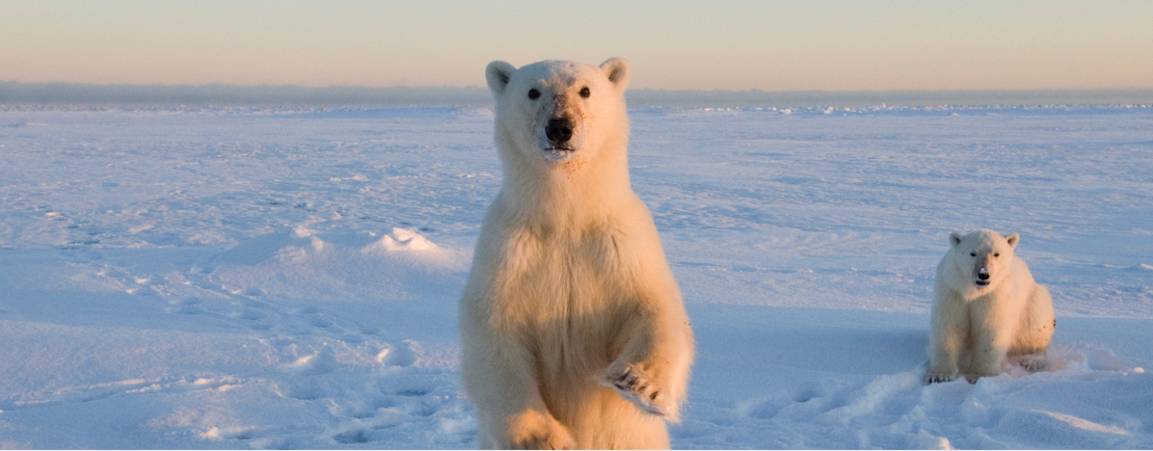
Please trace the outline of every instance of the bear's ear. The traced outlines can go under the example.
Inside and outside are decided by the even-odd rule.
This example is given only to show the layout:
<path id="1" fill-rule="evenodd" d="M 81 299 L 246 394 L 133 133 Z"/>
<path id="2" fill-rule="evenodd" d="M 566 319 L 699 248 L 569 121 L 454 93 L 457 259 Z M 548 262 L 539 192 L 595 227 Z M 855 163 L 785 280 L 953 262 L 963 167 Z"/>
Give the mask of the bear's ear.
<path id="1" fill-rule="evenodd" d="M 956 246 L 960 244 L 962 237 L 958 232 L 951 232 L 950 235 L 950 243 L 952 246 Z"/>
<path id="2" fill-rule="evenodd" d="M 511 78 L 512 73 L 516 71 L 515 67 L 504 61 L 497 60 L 491 62 L 487 65 L 485 73 L 487 84 L 494 96 L 498 96 L 502 94 L 504 90 L 507 86 Z"/>
<path id="3" fill-rule="evenodd" d="M 622 58 L 614 57 L 606 60 L 599 66 L 605 73 L 608 79 L 620 90 L 624 90 L 627 86 L 629 77 L 628 62 Z"/>
<path id="4" fill-rule="evenodd" d="M 1006 237 L 1006 238 L 1009 244 L 1012 248 L 1015 248 L 1019 242 L 1019 234 L 1017 233 L 1013 233 Z"/>

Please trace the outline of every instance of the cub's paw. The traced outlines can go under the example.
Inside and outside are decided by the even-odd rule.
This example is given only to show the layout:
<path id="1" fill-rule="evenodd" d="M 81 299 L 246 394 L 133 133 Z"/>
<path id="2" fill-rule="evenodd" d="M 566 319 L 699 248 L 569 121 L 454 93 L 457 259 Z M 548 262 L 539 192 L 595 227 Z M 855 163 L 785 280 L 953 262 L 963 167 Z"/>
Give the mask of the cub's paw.
<path id="1" fill-rule="evenodd" d="M 642 370 L 637 365 L 624 365 L 614 364 L 601 375 L 600 384 L 613 389 L 621 396 L 635 405 L 642 410 L 651 414 L 667 417 L 671 421 L 676 421 L 677 407 L 674 400 L 664 385 L 650 374 Z"/>
<path id="2" fill-rule="evenodd" d="M 508 423 L 508 449 L 538 449 L 547 450 L 574 449 L 577 445 L 568 430 L 549 414 L 536 411 L 527 411 L 513 416 Z"/>
<path id="3" fill-rule="evenodd" d="M 948 373 L 942 373 L 926 372 L 922 378 L 922 382 L 924 385 L 928 385 L 936 383 L 944 383 L 953 381 L 957 376 L 956 374 Z"/>

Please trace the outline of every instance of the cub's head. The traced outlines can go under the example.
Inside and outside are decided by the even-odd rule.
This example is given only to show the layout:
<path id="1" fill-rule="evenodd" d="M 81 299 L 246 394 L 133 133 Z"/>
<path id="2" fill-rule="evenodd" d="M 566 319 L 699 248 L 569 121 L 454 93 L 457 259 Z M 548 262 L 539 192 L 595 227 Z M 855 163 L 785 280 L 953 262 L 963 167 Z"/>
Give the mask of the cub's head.
<path id="1" fill-rule="evenodd" d="M 955 288 L 963 291 L 979 293 L 990 291 L 1008 276 L 1014 257 L 1015 248 L 1019 241 L 1019 235 L 1014 233 L 1006 237 L 996 232 L 988 230 L 981 230 L 963 235 L 954 232 L 949 236 L 952 249 L 950 262 L 953 273 L 952 283 L 956 284 Z"/>
<path id="2" fill-rule="evenodd" d="M 622 145 L 627 138 L 627 120 L 624 93 L 628 80 L 628 63 L 620 58 L 612 58 L 597 66 L 561 61 L 543 61 L 517 68 L 504 61 L 493 61 L 486 68 L 487 84 L 496 100 L 496 140 L 508 151 L 515 153 L 515 157 L 551 166 L 557 163 L 591 159 L 612 140 L 619 140 Z"/>

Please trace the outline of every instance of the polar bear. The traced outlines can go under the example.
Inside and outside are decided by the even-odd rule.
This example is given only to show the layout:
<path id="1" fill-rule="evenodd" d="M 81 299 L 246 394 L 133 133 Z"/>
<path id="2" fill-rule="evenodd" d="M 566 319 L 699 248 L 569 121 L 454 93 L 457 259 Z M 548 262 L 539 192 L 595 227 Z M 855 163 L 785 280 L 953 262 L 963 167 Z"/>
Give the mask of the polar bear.
<path id="1" fill-rule="evenodd" d="M 950 234 L 951 247 L 938 266 L 935 285 L 935 299 L 932 307 L 928 370 L 923 378 L 927 384 L 952 380 L 960 373 L 966 374 L 971 382 L 979 377 L 998 374 L 1007 358 L 1020 359 L 1027 370 L 1038 370 L 1044 365 L 1043 357 L 1055 327 L 1054 311 L 1048 289 L 1035 281 L 1024 261 L 1014 254 L 1020 237 L 1015 232 L 1007 237 L 989 230 L 980 230 L 963 236 L 957 233 Z"/>
<path id="2" fill-rule="evenodd" d="M 460 304 L 463 382 L 467 394 L 476 405 L 481 448 L 668 448 L 666 421 L 675 422 L 686 391 L 695 346 L 680 293 L 664 255 L 657 230 L 645 205 L 631 190 L 627 162 L 628 123 L 624 93 L 629 78 L 628 63 L 614 57 L 597 66 L 561 61 L 543 61 L 518 68 L 500 60 L 488 64 L 485 77 L 495 99 L 495 140 L 503 171 L 501 190 L 488 210 L 477 244 L 472 267 Z"/>

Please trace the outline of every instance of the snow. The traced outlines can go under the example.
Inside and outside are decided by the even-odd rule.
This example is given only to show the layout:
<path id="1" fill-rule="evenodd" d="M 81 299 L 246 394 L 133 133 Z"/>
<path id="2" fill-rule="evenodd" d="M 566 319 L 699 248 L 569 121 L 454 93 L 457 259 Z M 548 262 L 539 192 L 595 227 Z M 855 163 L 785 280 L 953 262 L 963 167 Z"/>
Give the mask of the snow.
<path id="1" fill-rule="evenodd" d="M 700 349 L 684 421 L 670 431 L 677 448 L 1153 448 L 1153 346 L 1153 109 L 1147 106 L 878 106 L 635 106 L 631 161 L 634 187 L 652 209 L 692 318 Z M 459 385 L 456 307 L 484 210 L 499 186 L 499 165 L 491 144 L 492 112 L 485 106 L 333 107 L 126 105 L 93 107 L 53 104 L 0 107 L 0 344 L 0 448 L 467 448 L 475 446 L 474 414 Z M 1012 365 L 999 377 L 921 386 L 934 265 L 946 250 L 948 233 L 982 227 L 1023 234 L 1019 252 L 1053 293 L 1059 322 L 1047 370 L 1032 374 Z"/>

